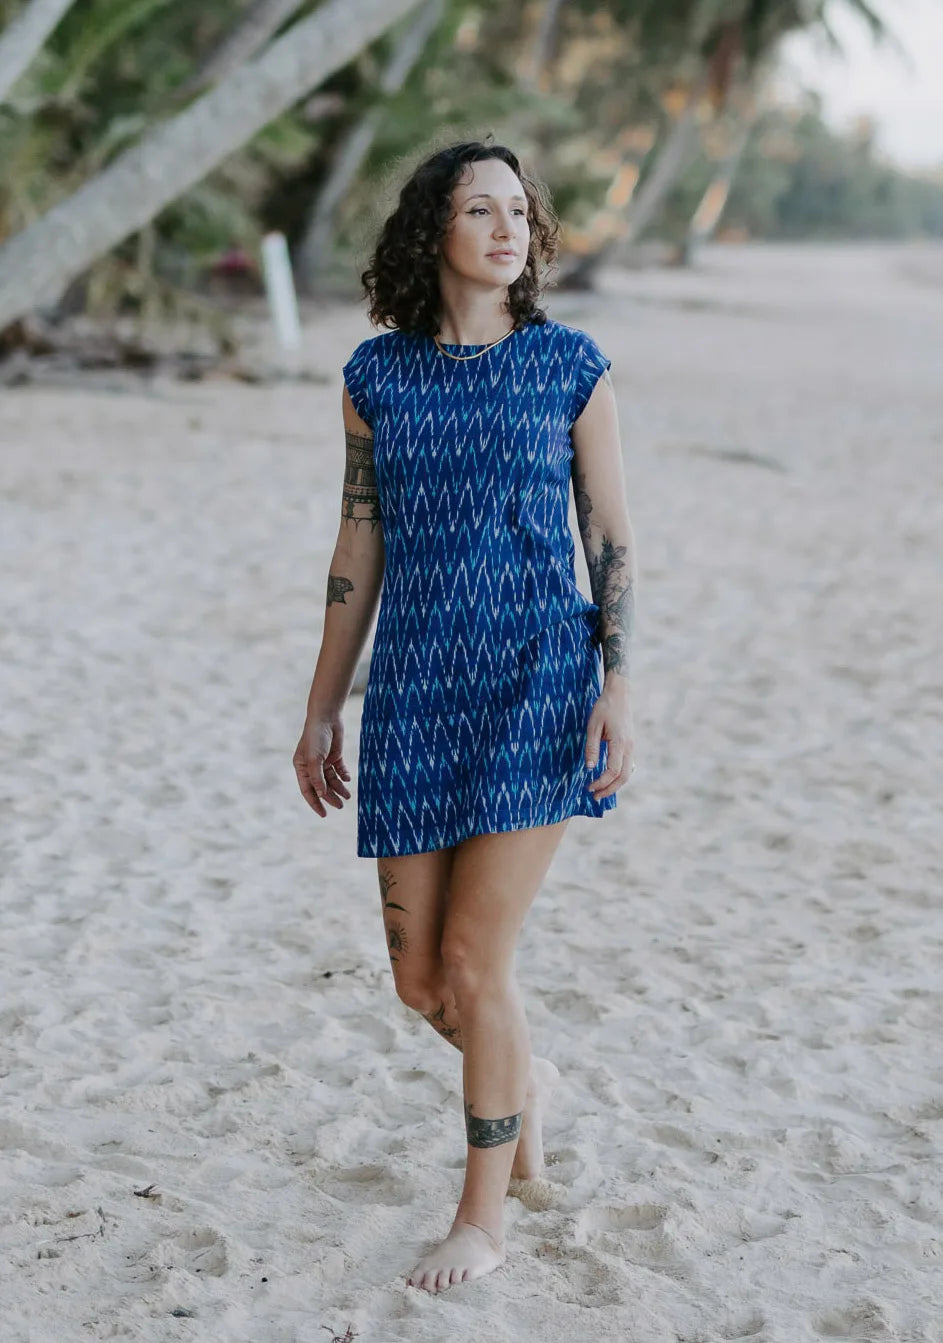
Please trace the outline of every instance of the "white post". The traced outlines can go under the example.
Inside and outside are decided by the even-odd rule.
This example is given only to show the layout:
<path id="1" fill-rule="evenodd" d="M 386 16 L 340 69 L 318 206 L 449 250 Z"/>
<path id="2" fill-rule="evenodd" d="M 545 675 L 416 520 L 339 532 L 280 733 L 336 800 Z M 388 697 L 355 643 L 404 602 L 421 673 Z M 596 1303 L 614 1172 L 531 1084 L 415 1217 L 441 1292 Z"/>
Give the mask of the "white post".
<path id="1" fill-rule="evenodd" d="M 293 369 L 297 367 L 297 355 L 301 341 L 301 333 L 296 294 L 285 236 L 279 232 L 270 232 L 262 238 L 262 257 L 265 286 L 272 320 L 281 351 L 292 356 L 288 361 Z"/>

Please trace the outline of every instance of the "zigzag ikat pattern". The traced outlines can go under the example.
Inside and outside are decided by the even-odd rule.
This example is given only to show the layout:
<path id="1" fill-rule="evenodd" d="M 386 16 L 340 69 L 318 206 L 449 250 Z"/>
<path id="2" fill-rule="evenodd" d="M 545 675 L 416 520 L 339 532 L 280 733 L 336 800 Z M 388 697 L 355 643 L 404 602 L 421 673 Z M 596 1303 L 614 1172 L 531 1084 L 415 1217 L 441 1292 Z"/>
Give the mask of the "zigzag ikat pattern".
<path id="1" fill-rule="evenodd" d="M 385 548 L 384 580 L 361 722 L 358 782 L 358 856 L 395 856 L 447 847 L 470 835 L 549 824 L 576 814 L 599 817 L 617 804 L 616 794 L 596 801 L 585 788 L 606 766 L 605 742 L 595 771 L 583 763 L 586 721 L 600 690 L 599 608 L 577 589 L 568 512 L 573 426 L 609 361 L 588 333 L 550 320 L 525 326 L 478 358 L 463 363 L 446 358 L 428 336 L 389 331 L 359 343 L 342 370 L 352 403 L 374 434 L 374 457 Z M 452 344 L 445 348 L 465 355 L 482 347 Z"/>

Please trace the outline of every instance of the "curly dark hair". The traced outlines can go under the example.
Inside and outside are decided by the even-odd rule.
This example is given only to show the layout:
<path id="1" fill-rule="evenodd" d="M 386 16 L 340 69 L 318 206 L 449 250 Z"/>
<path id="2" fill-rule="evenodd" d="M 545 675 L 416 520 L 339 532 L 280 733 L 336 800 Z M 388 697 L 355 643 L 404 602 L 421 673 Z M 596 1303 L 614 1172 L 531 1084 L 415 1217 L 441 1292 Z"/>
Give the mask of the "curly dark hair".
<path id="1" fill-rule="evenodd" d="M 441 315 L 438 275 L 438 244 L 445 235 L 451 212 L 451 195 L 467 164 L 488 159 L 500 159 L 509 166 L 521 181 L 528 204 L 527 217 L 531 235 L 526 264 L 520 276 L 508 286 L 508 308 L 516 329 L 529 323 L 543 325 L 548 314 L 536 303 L 556 263 L 559 227 L 545 184 L 525 174 L 516 155 L 508 147 L 474 139 L 449 145 L 424 158 L 401 188 L 397 206 L 384 222 L 369 265 L 359 277 L 370 302 L 369 318 L 374 325 L 398 328 L 406 333 L 436 335 Z"/>

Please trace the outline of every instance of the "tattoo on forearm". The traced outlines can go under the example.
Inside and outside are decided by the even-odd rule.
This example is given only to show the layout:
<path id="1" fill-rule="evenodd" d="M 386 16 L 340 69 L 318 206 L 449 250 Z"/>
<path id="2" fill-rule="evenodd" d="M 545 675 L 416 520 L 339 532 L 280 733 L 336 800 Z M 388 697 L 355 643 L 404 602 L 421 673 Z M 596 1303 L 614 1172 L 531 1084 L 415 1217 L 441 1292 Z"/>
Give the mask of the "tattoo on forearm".
<path id="1" fill-rule="evenodd" d="M 480 1148 L 491 1148 L 518 1138 L 524 1111 L 499 1119 L 488 1119 L 472 1116 L 472 1104 L 466 1103 L 464 1107 L 468 1142 L 472 1146 Z"/>
<path id="2" fill-rule="evenodd" d="M 595 553 L 592 548 L 591 499 L 586 488 L 585 474 L 573 470 L 574 495 L 579 528 L 586 552 L 593 599 L 600 608 L 603 658 L 605 670 L 629 675 L 629 644 L 634 628 L 634 578 L 626 569 L 627 547 L 614 545 L 603 532 L 601 553 Z"/>
<path id="3" fill-rule="evenodd" d="M 345 430 L 346 460 L 342 507 L 342 518 L 354 522 L 355 527 L 362 521 L 368 522 L 372 532 L 381 519 L 374 461 L 374 449 L 373 438 Z"/>
<path id="4" fill-rule="evenodd" d="M 347 578 L 339 575 L 329 574 L 327 588 L 327 607 L 336 601 L 346 605 L 345 598 L 346 593 L 353 590 L 354 584 Z"/>
<path id="5" fill-rule="evenodd" d="M 620 571 L 625 569 L 626 547 L 615 547 L 604 535 L 602 555 L 593 557 L 589 566 L 593 597 L 602 610 L 602 649 L 605 670 L 629 676 L 629 643 L 634 622 L 634 584 L 631 576 Z"/>

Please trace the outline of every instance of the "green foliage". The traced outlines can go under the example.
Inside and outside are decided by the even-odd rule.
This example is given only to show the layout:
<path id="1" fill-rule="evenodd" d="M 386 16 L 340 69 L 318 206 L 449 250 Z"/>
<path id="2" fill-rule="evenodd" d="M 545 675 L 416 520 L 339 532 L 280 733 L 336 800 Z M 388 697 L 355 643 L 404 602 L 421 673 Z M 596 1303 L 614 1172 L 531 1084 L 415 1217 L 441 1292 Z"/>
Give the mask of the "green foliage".
<path id="1" fill-rule="evenodd" d="M 285 112 L 151 223 L 144 247 L 138 234 L 115 251 L 124 267 L 146 264 L 152 274 L 190 285 L 221 251 L 233 245 L 253 250 L 265 228 L 279 227 L 295 241 L 347 132 L 367 116 L 375 119 L 375 138 L 337 218 L 339 255 L 347 266 L 381 216 L 404 169 L 429 147 L 454 137 L 493 135 L 511 145 L 547 179 L 562 218 L 581 223 L 603 204 L 616 165 L 634 162 L 646 173 L 658 151 L 649 148 L 669 121 L 671 92 L 691 87 L 709 61 L 717 89 L 726 88 L 732 51 L 745 60 L 747 76 L 786 30 L 824 20 L 829 0 L 566 0 L 559 13 L 553 78 L 534 88 L 521 76 L 522 60 L 534 35 L 538 4 L 509 5 L 503 0 L 446 0 L 444 16 L 398 94 L 382 94 L 378 79 L 411 15 L 326 81 L 317 94 Z M 0 109 L 0 239 L 23 228 L 79 187 L 179 106 L 179 91 L 239 22 L 252 0 L 78 0 Z M 882 165 L 868 142 L 833 136 L 811 106 L 798 117 L 775 111 L 759 122 L 745 152 L 724 220 L 757 236 L 898 236 L 941 231 L 941 188 Z M 659 231 L 680 238 L 713 170 L 701 156 L 671 194 Z M 880 17 L 867 0 L 841 0 L 879 29 Z M 0 0 L 0 17 L 5 23 L 22 10 L 25 0 Z M 286 27 L 321 1 L 304 0 Z"/>

